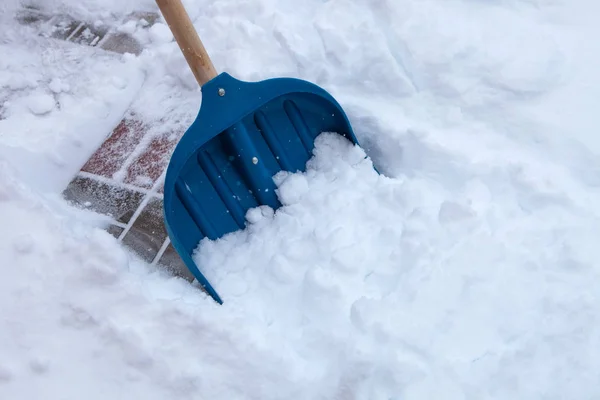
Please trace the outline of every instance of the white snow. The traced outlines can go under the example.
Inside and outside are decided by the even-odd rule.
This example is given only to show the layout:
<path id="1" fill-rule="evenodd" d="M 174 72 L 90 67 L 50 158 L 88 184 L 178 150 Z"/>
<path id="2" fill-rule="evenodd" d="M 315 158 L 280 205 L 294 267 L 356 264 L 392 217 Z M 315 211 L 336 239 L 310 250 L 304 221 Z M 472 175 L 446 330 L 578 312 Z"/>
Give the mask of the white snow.
<path id="1" fill-rule="evenodd" d="M 45 93 L 38 93 L 32 95 L 26 99 L 27 105 L 29 109 L 33 114 L 38 115 L 43 115 L 48 113 L 53 110 L 55 106 L 55 102 L 54 97 L 50 95 Z"/>
<path id="2" fill-rule="evenodd" d="M 0 26 L 0 52 L 11 57 L 0 57 L 0 119 L 0 157 L 9 160 L 21 178 L 42 191 L 60 192 L 69 182 L 75 170 L 87 160 L 122 117 L 143 84 L 144 74 L 139 65 L 139 60 L 37 36 L 25 26 L 17 24 L 11 12 L 2 15 L 3 22 Z"/>
<path id="3" fill-rule="evenodd" d="M 48 86 L 48 87 L 53 93 L 57 94 L 63 92 L 68 92 L 70 89 L 69 85 L 61 80 L 60 78 L 53 78 L 50 82 Z"/>
<path id="4" fill-rule="evenodd" d="M 363 148 L 353 147 L 333 133 L 321 135 L 306 174 L 278 174 L 278 194 L 284 206 L 276 212 L 265 207 L 248 212 L 249 227 L 215 242 L 202 242 L 195 257 L 226 303 L 220 307 L 194 286 L 138 261 L 101 227 L 99 216 L 67 206 L 59 193 L 129 108 L 158 134 L 187 127 L 196 117 L 202 94 L 164 24 L 147 32 L 130 23 L 120 27 L 134 34 L 147 48 L 140 56 L 122 56 L 41 37 L 13 20 L 20 3 L 12 0 L 0 6 L 0 55 L 0 91 L 0 399 L 17 399 L 358 399 L 591 399 L 600 397 L 600 304 L 597 287 L 600 280 L 600 143 L 598 139 L 600 79 L 599 3 L 591 0 L 509 0 L 492 2 L 468 0 L 337 0 L 333 1 L 251 0 L 188 0 L 184 2 L 218 70 L 252 81 L 286 74 L 314 81 L 331 92 L 347 111 Z M 37 3 L 45 9 L 61 9 L 99 23 L 113 23 L 134 9 L 157 10 L 153 1 L 55 0 Z"/>
<path id="5" fill-rule="evenodd" d="M 161 23 L 157 23 L 149 28 L 149 34 L 152 41 L 158 44 L 168 43 L 174 38 L 169 28 L 166 24 Z"/>

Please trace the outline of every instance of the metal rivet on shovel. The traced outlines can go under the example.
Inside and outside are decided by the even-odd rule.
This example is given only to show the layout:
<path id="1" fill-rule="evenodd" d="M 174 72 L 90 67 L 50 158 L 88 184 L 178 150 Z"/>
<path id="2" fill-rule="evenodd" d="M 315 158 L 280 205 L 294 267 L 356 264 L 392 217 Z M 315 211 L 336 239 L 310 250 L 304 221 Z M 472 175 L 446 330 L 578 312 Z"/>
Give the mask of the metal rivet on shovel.
<path id="1" fill-rule="evenodd" d="M 295 78 L 278 78 L 255 82 L 241 81 L 226 73 L 217 73 L 180 0 L 156 0 L 162 13 L 202 90 L 201 106 L 196 119 L 181 138 L 172 154 L 166 173 L 163 192 L 165 224 L 170 240 L 177 252 L 199 283 L 216 302 L 222 303 L 220 296 L 203 274 L 192 256 L 203 239 L 216 240 L 228 233 L 246 228 L 245 215 L 249 209 L 264 205 L 276 209 L 280 207 L 273 176 L 282 171 L 305 171 L 307 162 L 312 156 L 315 138 L 323 132 L 336 132 L 355 144 L 359 143 L 342 108 L 330 94 L 315 84 Z M 236 95 L 225 96 L 225 88 Z M 219 37 L 214 37 L 214 43 L 219 43 Z"/>

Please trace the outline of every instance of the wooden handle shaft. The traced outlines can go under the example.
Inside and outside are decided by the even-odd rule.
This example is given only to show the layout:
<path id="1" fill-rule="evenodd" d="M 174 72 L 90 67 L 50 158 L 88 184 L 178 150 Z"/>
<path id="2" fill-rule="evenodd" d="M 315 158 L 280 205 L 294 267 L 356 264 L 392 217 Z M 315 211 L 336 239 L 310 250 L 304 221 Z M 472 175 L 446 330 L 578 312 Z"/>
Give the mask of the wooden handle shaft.
<path id="1" fill-rule="evenodd" d="M 155 0 L 158 6 L 185 57 L 187 62 L 200 86 L 217 76 L 217 72 L 192 23 L 181 1 L 182 0 Z"/>

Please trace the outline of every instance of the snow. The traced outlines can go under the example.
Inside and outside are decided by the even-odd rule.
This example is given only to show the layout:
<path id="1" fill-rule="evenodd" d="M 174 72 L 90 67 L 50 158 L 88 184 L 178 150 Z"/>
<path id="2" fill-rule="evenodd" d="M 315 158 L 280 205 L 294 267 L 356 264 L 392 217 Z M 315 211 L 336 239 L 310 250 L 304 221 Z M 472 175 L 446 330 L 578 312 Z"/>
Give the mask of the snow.
<path id="1" fill-rule="evenodd" d="M 54 99 L 51 95 L 44 93 L 39 93 L 31 95 L 26 101 L 28 108 L 33 114 L 38 115 L 43 115 L 49 113 L 54 109 L 55 105 Z"/>
<path id="2" fill-rule="evenodd" d="M 168 43 L 174 38 L 169 28 L 166 24 L 161 23 L 157 23 L 149 28 L 149 34 L 152 41 L 158 44 Z"/>
<path id="3" fill-rule="evenodd" d="M 325 399 L 584 399 L 600 397 L 600 304 L 597 293 L 600 225 L 600 142 L 597 137 L 600 52 L 597 2 L 590 0 L 421 1 L 413 0 L 348 1 L 186 0 L 185 4 L 217 68 L 247 81 L 291 74 L 327 88 L 346 109 L 363 148 L 354 147 L 335 134 L 323 133 L 305 174 L 281 174 L 276 177 L 282 209 L 257 208 L 248 213 L 248 227 L 216 242 L 202 241 L 194 257 L 226 302 L 221 307 L 188 282 L 156 270 L 134 257 L 103 229 L 98 215 L 72 208 L 59 197 L 66 184 L 128 109 L 153 127 L 154 134 L 185 128 L 194 120 L 201 100 L 199 88 L 164 23 L 145 31 L 130 22 L 119 28 L 135 35 L 147 49 L 139 56 L 114 54 L 42 37 L 13 19 L 20 2 L 10 0 L 0 8 L 0 53 L 0 93 L 0 398 L 46 399 L 169 398 L 266 399 L 296 398 Z M 39 6 L 67 11 L 99 23 L 113 23 L 134 9 L 157 9 L 152 1 L 51 0 Z"/>
<path id="4" fill-rule="evenodd" d="M 48 87 L 53 93 L 58 94 L 62 92 L 67 92 L 70 90 L 70 86 L 66 83 L 62 82 L 60 78 L 53 78 L 50 82 L 48 86 Z"/>
<path id="5" fill-rule="evenodd" d="M 120 120 L 142 86 L 144 75 L 138 60 L 64 42 L 37 36 L 27 27 L 16 23 L 12 14 L 8 13 L 1 18 L 11 23 L 1 23 L 0 28 L 0 53 L 11 55 L 0 59 L 0 150 L 0 157 L 9 160 L 22 179 L 42 191 L 60 192 L 69 182 L 75 169 L 86 161 Z"/>

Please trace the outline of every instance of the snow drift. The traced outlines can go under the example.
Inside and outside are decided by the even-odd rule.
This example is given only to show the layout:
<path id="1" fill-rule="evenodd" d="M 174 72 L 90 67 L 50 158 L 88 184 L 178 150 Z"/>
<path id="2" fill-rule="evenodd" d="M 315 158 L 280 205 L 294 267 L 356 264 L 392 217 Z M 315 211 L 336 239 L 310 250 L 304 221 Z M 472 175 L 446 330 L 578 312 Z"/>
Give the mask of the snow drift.
<path id="1" fill-rule="evenodd" d="M 600 88 L 596 24 L 590 16 L 599 10 L 595 2 L 518 1 L 490 2 L 462 1 L 280 1 L 190 0 L 185 3 L 218 68 L 249 80 L 289 74 L 311 80 L 329 89 L 348 111 L 363 147 L 355 148 L 337 136 L 322 134 L 305 174 L 282 174 L 276 177 L 283 206 L 276 214 L 264 207 L 248 213 L 249 227 L 217 242 L 202 242 L 195 256 L 226 301 L 220 307 L 192 285 L 140 262 L 99 226 L 98 217 L 66 205 L 58 195 L 85 155 L 128 106 L 159 129 L 185 126 L 194 119 L 201 97 L 182 56 L 163 25 L 148 35 L 129 26 L 148 50 L 137 57 L 90 54 L 89 50 L 42 38 L 14 21 L 18 3 L 4 5 L 0 28 L 0 84 L 0 329 L 0 397 L 35 399 L 177 398 L 258 399 L 442 399 L 593 398 L 598 396 L 600 310 L 598 298 L 599 168 L 595 131 L 599 121 L 593 105 Z M 44 5 L 106 22 L 132 10 L 134 2 L 52 1 Z M 152 1 L 134 5 L 153 9 Z"/>

